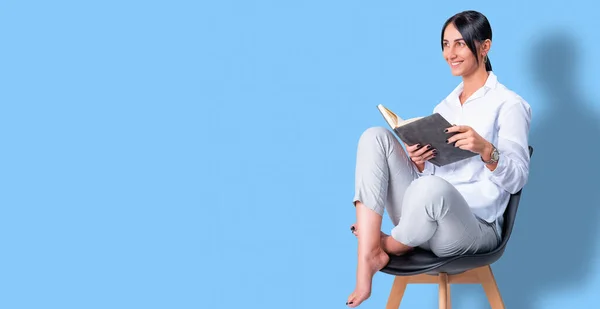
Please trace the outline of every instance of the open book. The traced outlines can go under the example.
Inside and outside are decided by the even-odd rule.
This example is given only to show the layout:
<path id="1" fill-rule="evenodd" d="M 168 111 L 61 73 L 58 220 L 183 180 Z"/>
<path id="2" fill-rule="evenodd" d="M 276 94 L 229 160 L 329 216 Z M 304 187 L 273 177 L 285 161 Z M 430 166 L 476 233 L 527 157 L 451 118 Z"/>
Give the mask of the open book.
<path id="1" fill-rule="evenodd" d="M 447 139 L 457 133 L 445 133 L 444 130 L 452 126 L 449 122 L 438 113 L 423 117 L 418 117 L 404 120 L 382 105 L 380 103 L 377 107 L 386 121 L 400 139 L 408 145 L 420 144 L 421 146 L 430 145 L 437 150 L 436 156 L 428 161 L 437 166 L 442 166 L 469 158 L 477 155 L 476 153 L 458 148 L 451 144 L 446 143 Z"/>

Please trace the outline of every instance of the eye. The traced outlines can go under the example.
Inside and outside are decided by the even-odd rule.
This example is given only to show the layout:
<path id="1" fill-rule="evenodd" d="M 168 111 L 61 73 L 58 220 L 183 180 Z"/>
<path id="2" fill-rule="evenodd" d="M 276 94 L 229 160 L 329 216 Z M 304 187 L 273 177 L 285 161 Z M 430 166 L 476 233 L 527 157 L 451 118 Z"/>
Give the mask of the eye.
<path id="1" fill-rule="evenodd" d="M 462 47 L 464 47 L 466 45 L 465 42 L 461 41 L 457 43 L 459 44 L 458 45 Z"/>

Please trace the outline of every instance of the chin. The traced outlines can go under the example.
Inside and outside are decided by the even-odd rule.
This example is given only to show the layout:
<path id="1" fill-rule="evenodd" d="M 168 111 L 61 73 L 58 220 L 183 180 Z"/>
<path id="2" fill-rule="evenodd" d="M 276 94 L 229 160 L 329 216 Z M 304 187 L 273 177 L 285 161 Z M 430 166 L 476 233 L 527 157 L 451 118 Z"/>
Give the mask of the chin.
<path id="1" fill-rule="evenodd" d="M 461 70 L 455 70 L 451 69 L 451 74 L 454 76 L 461 76 L 463 75 L 463 71 Z"/>

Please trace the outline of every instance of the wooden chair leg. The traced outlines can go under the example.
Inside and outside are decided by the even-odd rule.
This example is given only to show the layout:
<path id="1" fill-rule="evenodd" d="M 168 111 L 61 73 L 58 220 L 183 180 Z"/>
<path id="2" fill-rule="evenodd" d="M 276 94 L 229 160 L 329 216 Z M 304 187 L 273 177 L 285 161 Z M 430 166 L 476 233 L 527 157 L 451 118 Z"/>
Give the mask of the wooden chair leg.
<path id="1" fill-rule="evenodd" d="M 396 276 L 387 302 L 386 309 L 398 309 L 400 305 L 402 299 L 410 277 L 402 276 Z"/>
<path id="2" fill-rule="evenodd" d="M 439 309 L 451 309 L 450 290 L 450 282 L 447 274 L 445 273 L 440 273 L 439 276 Z"/>
<path id="3" fill-rule="evenodd" d="M 492 309 L 505 309 L 505 307 L 498 288 L 497 284 L 490 266 L 486 266 L 484 267 L 477 268 L 477 274 L 484 290 L 486 294 Z"/>
<path id="4" fill-rule="evenodd" d="M 486 294 L 492 309 L 505 309 L 504 304 L 490 266 L 485 266 L 463 272 L 459 274 L 449 275 L 445 273 L 441 273 L 437 276 L 434 275 L 422 274 L 410 276 L 396 276 L 392 288 L 386 307 L 386 309 L 398 309 L 404 294 L 407 284 L 439 284 L 439 309 L 451 309 L 451 294 L 450 290 L 451 284 L 481 284 Z"/>
<path id="5" fill-rule="evenodd" d="M 451 286 L 450 281 L 448 281 L 447 288 L 447 309 L 451 309 L 452 308 L 451 301 Z"/>

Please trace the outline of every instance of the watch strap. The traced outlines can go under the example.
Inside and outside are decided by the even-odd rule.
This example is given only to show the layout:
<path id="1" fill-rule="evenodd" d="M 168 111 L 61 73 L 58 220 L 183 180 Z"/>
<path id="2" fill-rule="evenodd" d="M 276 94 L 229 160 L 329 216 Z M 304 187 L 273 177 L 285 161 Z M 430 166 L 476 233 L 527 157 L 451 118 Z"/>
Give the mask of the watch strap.
<path id="1" fill-rule="evenodd" d="M 484 163 L 489 164 L 493 164 L 499 161 L 497 160 L 499 159 L 494 159 L 496 156 L 496 158 L 499 156 L 497 148 L 492 144 L 492 152 L 490 156 L 490 160 L 486 161 L 482 159 L 484 158 L 482 156 L 481 159 Z"/>

